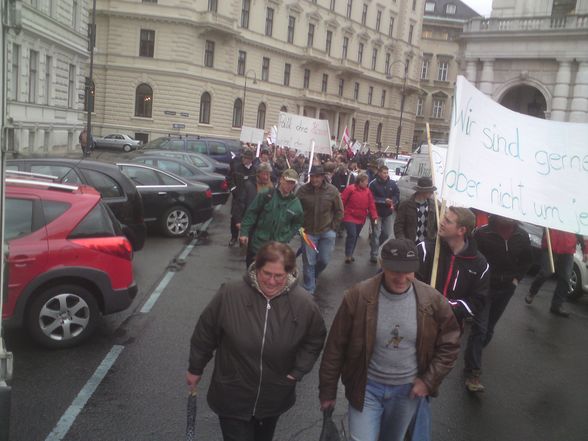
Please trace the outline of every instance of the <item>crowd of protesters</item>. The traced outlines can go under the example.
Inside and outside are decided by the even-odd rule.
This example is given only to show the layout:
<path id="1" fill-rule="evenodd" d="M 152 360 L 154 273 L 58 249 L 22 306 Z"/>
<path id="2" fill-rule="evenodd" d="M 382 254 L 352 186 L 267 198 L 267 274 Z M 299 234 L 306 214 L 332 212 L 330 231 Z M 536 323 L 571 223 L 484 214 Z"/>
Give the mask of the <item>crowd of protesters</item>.
<path id="1" fill-rule="evenodd" d="M 216 351 L 215 367 L 208 395 L 210 406 L 219 416 L 224 441 L 272 441 L 278 417 L 295 403 L 294 385 L 311 370 L 325 344 L 319 372 L 319 398 L 322 411 L 333 410 L 340 378 L 345 388 L 350 436 L 352 441 L 426 441 L 432 439 L 430 397 L 435 397 L 442 381 L 456 363 L 462 338 L 466 341 L 464 383 L 471 394 L 485 391 L 481 381 L 483 348 L 490 343 L 498 321 L 533 261 L 529 235 L 513 220 L 460 207 L 450 207 L 438 216 L 433 183 L 430 177 L 419 177 L 411 197 L 400 202 L 399 188 L 390 177 L 381 152 L 336 150 L 330 155 L 319 154 L 309 159 L 307 154 L 276 146 L 256 148 L 246 145 L 231 164 L 232 207 L 229 247 L 238 244 L 247 248 L 245 279 L 223 285 L 198 320 L 192 339 L 187 384 L 194 391 L 206 365 Z M 346 233 L 344 263 L 353 264 L 357 240 L 366 222 L 370 231 L 370 262 L 374 264 L 374 276 L 347 289 L 328 334 L 319 310 L 313 300 L 326 288 L 317 281 L 332 257 L 336 239 Z M 555 243 L 557 284 L 549 312 L 562 318 L 570 315 L 562 306 L 577 240 L 574 234 L 552 231 L 551 243 Z M 549 274 L 546 252 L 542 268 L 525 300 L 530 305 Z M 296 268 L 296 257 L 302 254 L 302 277 Z M 291 241 L 298 234 L 301 242 Z"/>

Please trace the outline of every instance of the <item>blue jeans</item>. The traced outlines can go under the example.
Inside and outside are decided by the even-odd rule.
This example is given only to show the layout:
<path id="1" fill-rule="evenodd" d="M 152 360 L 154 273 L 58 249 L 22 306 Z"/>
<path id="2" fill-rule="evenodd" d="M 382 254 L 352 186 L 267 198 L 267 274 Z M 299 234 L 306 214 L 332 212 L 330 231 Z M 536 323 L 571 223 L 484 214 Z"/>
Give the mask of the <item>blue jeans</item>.
<path id="1" fill-rule="evenodd" d="M 413 385 L 411 383 L 398 386 L 385 385 L 368 379 L 364 403 L 363 411 L 359 411 L 349 405 L 349 426 L 351 441 L 404 441 L 406 433 L 411 429 L 412 433 L 419 436 L 419 441 L 430 441 L 430 415 L 427 398 L 416 398 L 412 399 L 409 395 Z"/>
<path id="2" fill-rule="evenodd" d="M 345 249 L 345 256 L 348 257 L 352 256 L 356 246 L 358 238 L 360 234 L 364 224 L 358 224 L 350 222 L 342 222 L 345 227 L 347 235 L 346 234 Z"/>
<path id="3" fill-rule="evenodd" d="M 393 226 L 396 218 L 396 212 L 394 212 L 388 216 L 378 219 L 378 223 L 374 225 L 372 221 L 372 232 L 370 240 L 370 257 L 374 258 L 378 258 L 378 252 L 380 245 L 384 243 L 390 237 L 395 238 L 394 230 Z"/>
<path id="4" fill-rule="evenodd" d="M 317 235 L 306 234 L 318 248 L 318 254 L 302 240 L 303 254 L 303 287 L 313 295 L 316 289 L 316 280 L 320 274 L 327 266 L 331 258 L 335 243 L 336 237 L 336 233 L 333 229 Z"/>
<path id="5" fill-rule="evenodd" d="M 555 273 L 557 277 L 557 284 L 552 298 L 551 305 L 552 308 L 559 308 L 566 301 L 569 287 L 569 282 L 573 269 L 573 254 L 553 254 Z M 529 292 L 535 296 L 543 284 L 551 275 L 549 267 L 549 259 L 547 250 L 543 250 L 542 253 L 541 267 L 540 271 L 533 281 Z"/>

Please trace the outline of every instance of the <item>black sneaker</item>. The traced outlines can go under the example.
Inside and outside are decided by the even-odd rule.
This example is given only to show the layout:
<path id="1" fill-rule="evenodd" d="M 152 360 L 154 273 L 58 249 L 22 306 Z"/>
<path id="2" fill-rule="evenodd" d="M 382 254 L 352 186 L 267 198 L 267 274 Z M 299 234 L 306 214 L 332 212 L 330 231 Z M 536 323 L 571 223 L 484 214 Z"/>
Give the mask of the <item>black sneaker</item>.
<path id="1" fill-rule="evenodd" d="M 563 310 L 561 306 L 559 307 L 552 307 L 550 308 L 550 312 L 555 315 L 560 317 L 567 318 L 571 315 L 570 314 L 568 311 Z"/>
<path id="2" fill-rule="evenodd" d="M 237 242 L 237 239 L 233 238 L 232 237 L 228 244 L 229 247 L 233 247 Z"/>

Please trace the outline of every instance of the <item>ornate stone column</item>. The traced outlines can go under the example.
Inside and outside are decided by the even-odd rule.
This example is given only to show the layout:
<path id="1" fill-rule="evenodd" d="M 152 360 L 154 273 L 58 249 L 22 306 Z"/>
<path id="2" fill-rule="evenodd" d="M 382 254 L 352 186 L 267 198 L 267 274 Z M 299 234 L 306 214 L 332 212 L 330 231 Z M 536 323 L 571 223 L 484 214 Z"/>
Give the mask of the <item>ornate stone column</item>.
<path id="1" fill-rule="evenodd" d="M 569 121 L 572 122 L 588 123 L 588 59 L 580 59 L 578 62 L 578 67 L 572 95 L 572 100 L 570 108 L 570 114 Z"/>
<path id="2" fill-rule="evenodd" d="M 479 90 L 489 96 L 492 96 L 493 89 L 494 77 L 493 67 L 494 59 L 482 59 L 483 65 L 479 87 Z"/>
<path id="3" fill-rule="evenodd" d="M 571 75 L 571 60 L 559 60 L 559 68 L 557 73 L 553 95 L 551 117 L 550 119 L 557 121 L 567 121 L 567 114 L 568 98 L 570 93 Z"/>

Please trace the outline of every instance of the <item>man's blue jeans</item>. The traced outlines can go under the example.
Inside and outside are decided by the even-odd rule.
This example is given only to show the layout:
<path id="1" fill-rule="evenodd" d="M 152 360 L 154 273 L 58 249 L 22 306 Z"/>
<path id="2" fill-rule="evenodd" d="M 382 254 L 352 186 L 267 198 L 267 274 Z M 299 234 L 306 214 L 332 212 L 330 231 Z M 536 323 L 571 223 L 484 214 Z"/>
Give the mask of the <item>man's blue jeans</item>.
<path id="1" fill-rule="evenodd" d="M 419 441 L 430 441 L 430 415 L 427 398 L 410 398 L 410 392 L 413 386 L 411 383 L 398 386 L 385 385 L 368 379 L 363 411 L 359 411 L 349 405 L 349 425 L 351 441 L 403 441 L 410 428 L 413 434 L 419 433 Z M 420 417 L 415 419 L 418 410 Z"/>
<path id="2" fill-rule="evenodd" d="M 320 274 L 327 266 L 331 258 L 335 243 L 336 237 L 336 233 L 333 229 L 323 233 L 314 235 L 306 233 L 307 235 L 318 248 L 318 254 L 308 245 L 302 239 L 303 251 L 303 287 L 313 295 L 316 289 L 316 280 Z"/>
<path id="3" fill-rule="evenodd" d="M 394 230 L 393 226 L 396 218 L 396 212 L 394 212 L 388 216 L 381 218 L 379 218 L 377 224 L 374 225 L 372 221 L 372 233 L 370 239 L 370 257 L 377 258 L 380 245 L 384 243 L 390 237 L 395 238 Z M 415 234 L 416 237 L 416 231 Z"/>

